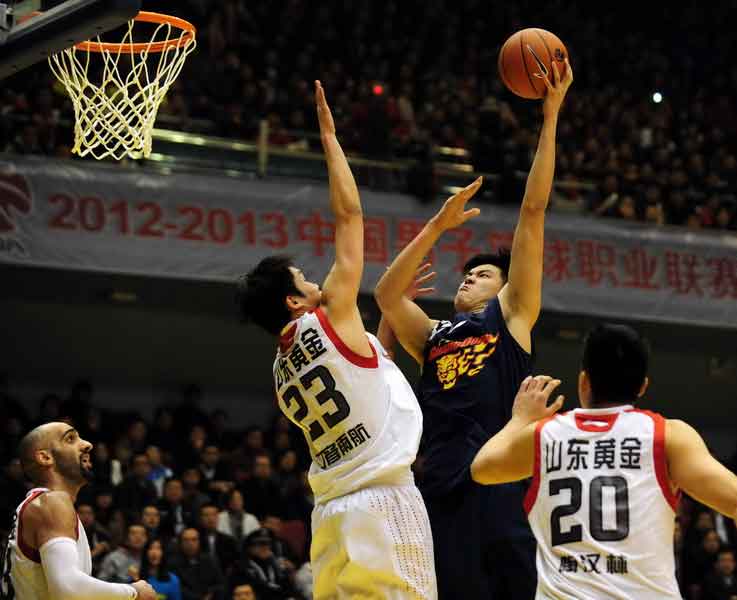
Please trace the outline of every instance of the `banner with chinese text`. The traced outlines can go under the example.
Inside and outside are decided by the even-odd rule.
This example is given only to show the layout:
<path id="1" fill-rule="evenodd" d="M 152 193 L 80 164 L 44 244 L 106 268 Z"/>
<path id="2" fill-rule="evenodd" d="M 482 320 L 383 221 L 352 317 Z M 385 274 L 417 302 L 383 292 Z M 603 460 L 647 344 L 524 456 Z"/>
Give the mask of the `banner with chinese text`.
<path id="1" fill-rule="evenodd" d="M 334 226 L 329 211 L 327 185 L 250 180 L 222 177 L 155 174 L 111 165 L 33 158 L 0 160 L 0 262 L 157 276 L 232 281 L 263 257 L 275 253 L 291 253 L 310 278 L 320 281 L 329 269 L 333 258 Z M 737 328 L 737 234 L 693 231 L 674 228 L 653 228 L 610 220 L 550 213 L 546 220 L 543 308 L 565 312 Z M 434 209 L 420 206 L 413 198 L 362 190 L 365 219 L 365 266 L 362 290 L 369 294 L 391 258 L 417 234 Z M 481 205 L 481 216 L 459 229 L 446 233 L 432 252 L 439 298 L 451 300 L 460 281 L 460 267 L 473 254 L 510 245 L 518 213 L 514 208 Z"/>

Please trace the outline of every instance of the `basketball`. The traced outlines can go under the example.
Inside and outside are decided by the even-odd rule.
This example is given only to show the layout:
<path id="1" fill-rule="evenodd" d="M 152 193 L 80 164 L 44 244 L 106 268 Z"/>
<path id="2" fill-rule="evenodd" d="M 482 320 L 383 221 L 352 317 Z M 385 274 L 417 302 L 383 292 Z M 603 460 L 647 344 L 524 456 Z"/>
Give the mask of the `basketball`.
<path id="1" fill-rule="evenodd" d="M 556 62 L 561 79 L 565 72 L 565 60 L 568 56 L 566 47 L 558 37 L 552 33 L 543 29 L 535 28 L 528 28 L 515 33 L 506 40 L 499 53 L 498 66 L 501 79 L 507 88 L 516 95 L 528 99 L 540 99 L 545 95 L 546 87 L 541 78 L 535 77 L 537 73 L 546 73 L 551 83 L 555 82 L 552 62 Z"/>

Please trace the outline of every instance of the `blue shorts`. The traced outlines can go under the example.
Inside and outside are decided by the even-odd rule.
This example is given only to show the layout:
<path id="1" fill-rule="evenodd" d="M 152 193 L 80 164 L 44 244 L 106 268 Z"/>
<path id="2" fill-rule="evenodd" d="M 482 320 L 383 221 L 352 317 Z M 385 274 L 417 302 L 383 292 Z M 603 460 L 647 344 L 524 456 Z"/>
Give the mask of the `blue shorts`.
<path id="1" fill-rule="evenodd" d="M 518 484 L 499 486 L 482 486 L 469 480 L 442 496 L 424 497 L 432 529 L 439 600 L 534 600 L 537 578 L 535 561 L 536 543 L 528 524 L 522 506 L 523 491 Z"/>

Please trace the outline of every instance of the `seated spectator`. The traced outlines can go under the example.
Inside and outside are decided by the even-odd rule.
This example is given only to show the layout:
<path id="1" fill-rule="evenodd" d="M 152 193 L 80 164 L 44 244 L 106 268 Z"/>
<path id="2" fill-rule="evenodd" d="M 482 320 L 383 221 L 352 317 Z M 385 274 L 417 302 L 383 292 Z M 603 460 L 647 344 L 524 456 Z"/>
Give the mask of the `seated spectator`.
<path id="1" fill-rule="evenodd" d="M 216 445 L 208 444 L 204 448 L 201 454 L 198 467 L 201 477 L 201 488 L 204 493 L 216 498 L 227 493 L 233 486 L 232 479 L 228 467 L 221 459 L 220 449 Z"/>
<path id="2" fill-rule="evenodd" d="M 180 579 L 183 600 L 201 600 L 205 597 L 209 600 L 224 600 L 225 579 L 221 571 L 211 557 L 201 552 L 199 532 L 193 528 L 185 528 L 179 536 L 179 548 L 177 553 L 172 557 L 171 566 Z"/>
<path id="3" fill-rule="evenodd" d="M 218 516 L 218 522 L 217 529 L 222 533 L 232 536 L 240 547 L 242 541 L 246 536 L 260 527 L 259 522 L 254 515 L 249 513 L 244 510 L 244 499 L 242 493 L 237 489 L 232 489 L 226 498 L 226 510 L 222 511 Z"/>
<path id="4" fill-rule="evenodd" d="M 296 594 L 289 572 L 281 565 L 274 555 L 272 548 L 273 538 L 269 530 L 262 528 L 250 534 L 245 541 L 245 557 L 236 563 L 231 578 L 231 586 L 235 587 L 246 582 L 251 584 L 260 600 L 281 600 Z"/>
<path id="5" fill-rule="evenodd" d="M 111 539 L 110 535 L 95 519 L 94 508 L 89 504 L 78 504 L 77 512 L 88 540 L 91 553 L 92 563 L 92 573 L 95 577 L 99 569 L 104 558 L 111 551 Z"/>
<path id="6" fill-rule="evenodd" d="M 99 523 L 106 529 L 110 531 L 109 525 L 115 510 L 113 503 L 113 488 L 106 486 L 96 486 L 94 494 L 94 505 L 96 520 Z"/>
<path id="7" fill-rule="evenodd" d="M 142 551 L 147 541 L 145 528 L 139 524 L 128 525 L 125 543 L 107 555 L 101 564 L 98 576 L 101 580 L 118 583 L 130 583 L 139 579 Z"/>
<path id="8" fill-rule="evenodd" d="M 258 600 L 258 598 L 255 594 L 253 587 L 249 584 L 245 583 L 237 586 L 233 589 L 232 596 L 232 600 Z"/>
<path id="9" fill-rule="evenodd" d="M 148 478 L 155 487 L 158 499 L 163 496 L 163 488 L 165 481 L 173 476 L 173 471 L 162 463 L 162 458 L 161 451 L 158 446 L 149 445 L 146 450 L 146 456 L 147 456 L 151 467 Z"/>
<path id="10" fill-rule="evenodd" d="M 272 464 L 270 456 L 264 452 L 255 455 L 251 479 L 242 484 L 242 490 L 244 497 L 248 499 L 250 509 L 257 517 L 261 518 L 267 512 L 276 510 L 281 513 L 282 501 L 277 483 L 272 479 Z"/>
<path id="11" fill-rule="evenodd" d="M 153 504 L 145 505 L 141 512 L 141 524 L 146 528 L 148 539 L 150 540 L 163 537 L 161 529 L 161 514 L 157 506 Z"/>
<path id="12" fill-rule="evenodd" d="M 156 505 L 159 508 L 161 521 L 161 530 L 163 534 L 169 537 L 177 537 L 185 527 L 191 526 L 192 522 L 192 514 L 183 506 L 183 488 L 181 480 L 173 478 L 166 481 L 164 488 L 164 494 L 162 499 L 158 501 Z"/>
<path id="13" fill-rule="evenodd" d="M 270 532 L 272 536 L 272 550 L 274 555 L 278 560 L 290 562 L 293 569 L 298 560 L 293 550 L 288 542 L 283 536 L 283 522 L 281 517 L 269 511 L 262 520 L 262 526 Z"/>
<path id="14" fill-rule="evenodd" d="M 187 441 L 178 448 L 176 452 L 177 462 L 180 468 L 185 468 L 196 467 L 200 460 L 200 456 L 206 444 L 207 438 L 207 434 L 204 426 L 199 424 L 194 424 L 191 428 Z"/>
<path id="15" fill-rule="evenodd" d="M 249 427 L 243 439 L 243 444 L 234 451 L 231 455 L 231 462 L 233 467 L 240 466 L 244 466 L 250 469 L 254 461 L 256 455 L 264 452 L 264 433 L 262 429 L 258 427 Z"/>
<path id="16" fill-rule="evenodd" d="M 182 503 L 186 511 L 194 517 L 199 516 L 199 511 L 202 506 L 211 502 L 211 497 L 201 491 L 200 487 L 202 480 L 200 471 L 196 467 L 192 467 L 185 470 L 182 474 L 182 478 L 183 494 Z"/>
<path id="17" fill-rule="evenodd" d="M 703 587 L 702 600 L 733 600 L 737 595 L 737 576 L 735 572 L 736 565 L 734 551 L 730 548 L 723 548 L 718 553 L 717 561 L 714 570 L 706 576 Z"/>
<path id="18" fill-rule="evenodd" d="M 150 443 L 161 449 L 163 453 L 171 457 L 178 446 L 179 440 L 178 436 L 174 427 L 174 413 L 168 407 L 162 406 L 156 409 L 154 420 L 154 424 L 150 431 L 149 438 Z"/>
<path id="19" fill-rule="evenodd" d="M 685 573 L 686 587 L 690 595 L 698 597 L 702 589 L 703 583 L 707 575 L 712 572 L 717 559 L 717 555 L 720 549 L 720 541 L 717 532 L 713 529 L 709 529 L 704 534 L 699 546 L 691 551 L 688 555 L 685 566 Z"/>
<path id="20" fill-rule="evenodd" d="M 280 490 L 280 494 L 282 498 L 286 498 L 296 489 L 301 488 L 300 474 L 297 469 L 298 466 L 297 455 L 295 451 L 291 449 L 287 449 L 279 456 L 278 463 L 278 469 L 275 478 Z M 281 435 L 287 435 L 282 432 Z"/>
<path id="21" fill-rule="evenodd" d="M 117 506 L 123 509 L 130 516 L 137 513 L 139 514 L 144 506 L 156 502 L 158 496 L 155 488 L 152 482 L 148 479 L 151 469 L 148 457 L 144 454 L 138 454 L 133 457 L 131 474 L 125 478 L 123 482 L 116 490 L 116 502 Z"/>
<path id="22" fill-rule="evenodd" d="M 147 581 L 153 588 L 156 592 L 158 596 L 158 600 L 182 600 L 182 593 L 179 579 L 176 574 L 170 571 L 166 554 L 161 540 L 157 538 L 151 538 L 143 549 L 141 564 L 140 575 L 140 579 Z"/>
<path id="23" fill-rule="evenodd" d="M 107 488 L 119 485 L 123 480 L 123 471 L 120 461 L 111 457 L 110 450 L 108 444 L 104 442 L 96 442 L 92 452 L 94 485 L 97 487 Z"/>
<path id="24" fill-rule="evenodd" d="M 202 552 L 212 557 L 226 576 L 232 565 L 238 557 L 238 548 L 236 540 L 231 536 L 217 531 L 218 517 L 218 509 L 216 505 L 212 504 L 207 504 L 200 507 L 199 520 L 199 528 Z"/>

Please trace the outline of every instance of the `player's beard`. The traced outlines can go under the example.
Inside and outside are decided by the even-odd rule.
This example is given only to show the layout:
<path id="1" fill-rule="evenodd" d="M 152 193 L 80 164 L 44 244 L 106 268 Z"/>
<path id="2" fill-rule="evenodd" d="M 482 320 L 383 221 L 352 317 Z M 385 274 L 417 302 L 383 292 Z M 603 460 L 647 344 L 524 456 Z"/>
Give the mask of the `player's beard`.
<path id="1" fill-rule="evenodd" d="M 77 458 L 59 453 L 54 452 L 57 471 L 66 480 L 78 484 L 82 484 L 92 480 L 93 476 L 92 468 L 87 468 L 83 465 L 81 456 Z"/>

